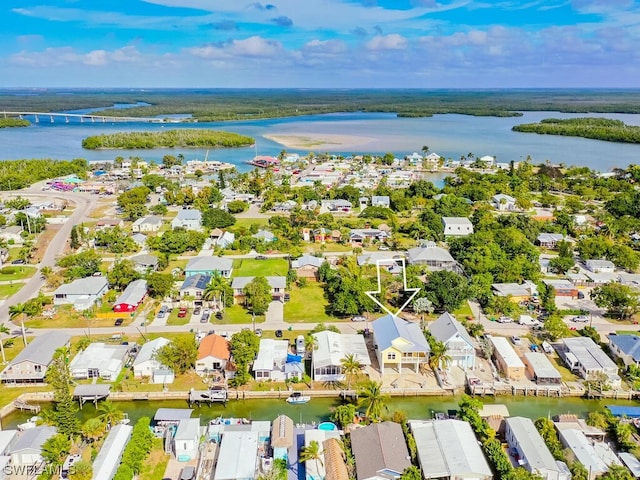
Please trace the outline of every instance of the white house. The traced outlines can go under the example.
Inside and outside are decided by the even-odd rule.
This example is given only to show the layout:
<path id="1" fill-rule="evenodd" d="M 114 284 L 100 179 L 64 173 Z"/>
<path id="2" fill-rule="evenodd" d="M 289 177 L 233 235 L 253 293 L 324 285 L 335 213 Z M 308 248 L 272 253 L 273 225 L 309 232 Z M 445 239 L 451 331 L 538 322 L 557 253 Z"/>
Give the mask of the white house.
<path id="1" fill-rule="evenodd" d="M 466 236 L 474 233 L 473 225 L 469 219 L 465 217 L 442 217 L 442 221 L 444 229 L 444 236 Z"/>
<path id="2" fill-rule="evenodd" d="M 115 381 L 123 367 L 129 352 L 129 345 L 110 345 L 103 343 L 91 343 L 86 349 L 78 353 L 70 363 L 70 368 L 72 376 L 77 379 L 100 378 L 107 381 Z"/>
<path id="3" fill-rule="evenodd" d="M 129 425 L 119 424 L 112 427 L 107 436 L 100 450 L 93 463 L 93 479 L 112 479 L 120 465 L 121 459 L 125 448 L 132 435 L 133 427 Z"/>
<path id="4" fill-rule="evenodd" d="M 183 208 L 178 211 L 176 216 L 171 223 L 173 229 L 180 228 L 184 229 L 189 230 L 201 231 L 202 227 L 202 215 L 200 210 L 194 209 L 189 209 Z"/>
<path id="5" fill-rule="evenodd" d="M 219 275 L 225 278 L 230 278 L 233 270 L 233 259 L 214 256 L 199 256 L 190 259 L 185 269 L 185 276 L 187 277 L 198 274 L 202 274 L 210 276 Z"/>
<path id="6" fill-rule="evenodd" d="M 141 233 L 158 232 L 162 225 L 163 221 L 162 217 L 151 215 L 153 216 L 148 216 L 137 219 L 132 225 L 132 233 Z"/>
<path id="7" fill-rule="evenodd" d="M 173 438 L 174 444 L 174 450 L 175 456 L 178 461 L 186 462 L 194 460 L 198 457 L 198 449 L 200 442 L 200 418 L 189 418 L 180 420 Z"/>
<path id="8" fill-rule="evenodd" d="M 261 339 L 258 353 L 252 368 L 256 380 L 267 380 L 282 381 L 293 378 L 301 379 L 304 374 L 304 369 L 302 365 L 302 358 L 294 355 L 289 354 L 289 344 L 288 340 Z M 298 363 L 297 367 L 292 365 L 287 369 L 287 364 Z"/>
<path id="9" fill-rule="evenodd" d="M 590 337 L 579 337 L 563 338 L 559 351 L 560 355 L 571 370 L 580 374 L 580 376 L 586 380 L 592 380 L 596 379 L 603 374 L 607 377 L 609 384 L 614 387 L 618 387 L 621 383 L 621 379 L 618 373 L 618 368 L 616 364 Z"/>
<path id="10" fill-rule="evenodd" d="M 15 243 L 16 244 L 23 244 L 23 239 L 22 235 L 23 229 L 21 226 L 16 225 L 12 226 L 6 227 L 0 230 L 0 239 L 4 240 L 9 244 Z"/>
<path id="11" fill-rule="evenodd" d="M 615 273 L 615 264 L 609 260 L 597 259 L 591 259 L 585 261 L 585 265 L 587 269 L 594 273 Z"/>
<path id="12" fill-rule="evenodd" d="M 517 455 L 519 465 L 531 473 L 539 475 L 545 480 L 570 480 L 571 476 L 565 464 L 560 464 L 555 460 L 535 426 L 531 419 L 523 417 L 510 417 L 505 420 L 506 424 L 505 436 L 510 450 Z"/>
<path id="13" fill-rule="evenodd" d="M 481 157 L 478 160 L 483 163 L 485 168 L 490 168 L 494 167 L 495 163 L 495 156 L 486 155 Z"/>
<path id="14" fill-rule="evenodd" d="M 371 364 L 366 344 L 363 336 L 356 334 L 341 334 L 326 330 L 313 334 L 316 344 L 312 352 L 312 376 L 315 381 L 344 381 L 346 377 L 342 364 L 342 360 L 348 355 L 354 355 L 355 359 L 361 364 L 361 370 L 366 371 Z"/>
<path id="15" fill-rule="evenodd" d="M 54 291 L 53 298 L 54 305 L 59 305 L 72 304 L 75 310 L 80 311 L 86 310 L 97 304 L 101 303 L 102 298 L 108 290 L 109 286 L 106 277 L 100 276 L 93 276 L 75 280 L 67 284 L 63 284 Z"/>
<path id="16" fill-rule="evenodd" d="M 516 200 L 514 197 L 504 194 L 497 194 L 492 197 L 492 203 L 495 208 L 500 211 L 512 211 L 516 210 Z"/>
<path id="17" fill-rule="evenodd" d="M 389 196 L 383 195 L 385 196 L 372 196 L 371 199 L 371 205 L 379 207 L 390 208 L 390 200 Z"/>
<path id="18" fill-rule="evenodd" d="M 32 466 L 41 463 L 43 460 L 41 456 L 43 444 L 50 438 L 57 433 L 56 427 L 43 425 L 28 429 L 18 433 L 9 447 L 7 448 L 6 455 L 11 457 L 11 465 L 15 467 L 26 466 Z"/>
<path id="19" fill-rule="evenodd" d="M 462 324 L 455 319 L 450 313 L 446 312 L 429 325 L 429 330 L 435 339 L 445 344 L 447 349 L 447 353 L 451 358 L 450 366 L 456 366 L 466 370 L 475 368 L 475 362 L 476 358 L 474 342 Z"/>
<path id="20" fill-rule="evenodd" d="M 432 270 L 442 270 L 457 271 L 458 267 L 456 262 L 447 249 L 439 247 L 433 242 L 427 242 L 425 246 L 412 248 L 407 251 L 408 263 L 411 265 L 426 265 Z"/>
<path id="21" fill-rule="evenodd" d="M 133 363 L 134 378 L 139 378 L 146 377 L 153 378 L 153 375 L 156 370 L 164 370 L 168 368 L 155 358 L 156 352 L 171 342 L 167 338 L 159 337 L 144 344 L 141 348 Z"/>

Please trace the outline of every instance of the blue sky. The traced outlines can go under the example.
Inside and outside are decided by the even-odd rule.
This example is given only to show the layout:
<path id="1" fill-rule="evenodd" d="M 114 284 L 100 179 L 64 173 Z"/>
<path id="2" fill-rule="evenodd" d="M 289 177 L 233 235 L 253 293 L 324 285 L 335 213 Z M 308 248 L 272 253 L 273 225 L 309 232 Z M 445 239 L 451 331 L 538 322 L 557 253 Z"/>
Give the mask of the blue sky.
<path id="1" fill-rule="evenodd" d="M 3 0 L 0 9 L 0 87 L 163 87 L 454 88 L 550 87 L 640 87 L 640 1 L 623 0 L 256 0 Z"/>

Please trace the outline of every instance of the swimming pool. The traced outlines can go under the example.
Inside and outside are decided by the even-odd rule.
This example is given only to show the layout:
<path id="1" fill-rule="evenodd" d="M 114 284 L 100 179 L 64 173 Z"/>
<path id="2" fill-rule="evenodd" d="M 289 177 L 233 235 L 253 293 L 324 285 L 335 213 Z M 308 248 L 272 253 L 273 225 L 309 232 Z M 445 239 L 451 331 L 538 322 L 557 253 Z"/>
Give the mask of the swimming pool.
<path id="1" fill-rule="evenodd" d="M 331 431 L 337 430 L 337 426 L 334 423 L 330 422 L 323 422 L 319 424 L 317 428 L 318 430 Z"/>

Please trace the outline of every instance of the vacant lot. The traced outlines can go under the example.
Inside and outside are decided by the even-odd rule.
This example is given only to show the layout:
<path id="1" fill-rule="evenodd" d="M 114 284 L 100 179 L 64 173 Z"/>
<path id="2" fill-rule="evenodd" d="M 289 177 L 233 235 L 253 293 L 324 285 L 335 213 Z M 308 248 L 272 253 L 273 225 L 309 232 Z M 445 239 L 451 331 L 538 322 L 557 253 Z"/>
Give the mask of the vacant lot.
<path id="1" fill-rule="evenodd" d="M 250 259 L 235 259 L 233 267 L 234 268 L 233 275 L 234 277 L 245 276 L 285 276 L 289 269 L 288 261 L 283 258 L 269 258 L 264 260 Z"/>
<path id="2" fill-rule="evenodd" d="M 334 322 L 344 320 L 330 315 L 325 312 L 327 304 L 321 284 L 314 282 L 309 282 L 304 288 L 300 288 L 293 286 L 290 290 L 290 301 L 284 304 L 284 321 L 291 323 L 309 323 Z"/>

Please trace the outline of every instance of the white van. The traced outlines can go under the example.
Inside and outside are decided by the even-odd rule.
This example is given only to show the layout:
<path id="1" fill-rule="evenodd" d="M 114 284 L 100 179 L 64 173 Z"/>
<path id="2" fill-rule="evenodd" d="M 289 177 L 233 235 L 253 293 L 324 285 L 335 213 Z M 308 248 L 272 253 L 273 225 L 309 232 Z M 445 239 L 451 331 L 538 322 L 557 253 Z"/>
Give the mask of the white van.
<path id="1" fill-rule="evenodd" d="M 305 351 L 305 340 L 303 335 L 299 335 L 296 339 L 296 354 L 299 355 L 304 355 Z"/>

